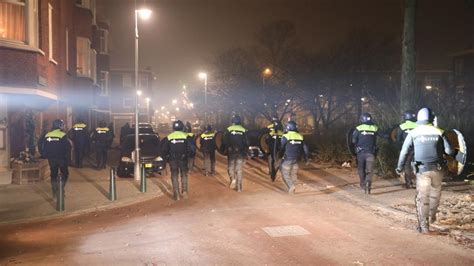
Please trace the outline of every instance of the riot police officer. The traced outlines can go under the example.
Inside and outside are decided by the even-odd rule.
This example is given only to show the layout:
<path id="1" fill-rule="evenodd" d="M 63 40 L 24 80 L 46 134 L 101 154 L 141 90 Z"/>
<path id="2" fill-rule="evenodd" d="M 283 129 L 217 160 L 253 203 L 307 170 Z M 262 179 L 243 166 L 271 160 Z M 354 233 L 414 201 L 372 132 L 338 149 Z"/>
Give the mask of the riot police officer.
<path id="1" fill-rule="evenodd" d="M 376 142 L 377 136 L 381 137 L 385 137 L 379 130 L 378 126 L 374 124 L 373 118 L 370 113 L 363 113 L 360 118 L 360 123 L 355 129 L 352 135 L 352 143 L 355 147 L 357 154 L 358 173 L 360 178 L 360 187 L 364 190 L 366 194 L 371 194 L 371 185 L 372 181 L 373 171 L 377 149 Z"/>
<path id="2" fill-rule="evenodd" d="M 411 111 L 406 111 L 403 115 L 404 122 L 400 124 L 397 133 L 397 144 L 403 145 L 405 139 L 409 132 L 417 126 L 416 121 L 416 114 Z M 413 157 L 413 150 L 410 150 L 407 157 L 406 162 L 404 166 L 404 172 L 402 176 L 405 182 L 405 186 L 407 189 L 413 187 L 414 172 L 412 167 Z"/>
<path id="3" fill-rule="evenodd" d="M 230 179 L 230 188 L 234 189 L 238 192 L 242 192 L 242 167 L 247 157 L 248 145 L 247 134 L 247 130 L 241 125 L 242 123 L 240 116 L 236 115 L 231 120 L 232 125 L 227 128 L 224 134 L 222 145 L 222 149 L 227 150 L 228 164 L 228 172 Z"/>
<path id="4" fill-rule="evenodd" d="M 74 147 L 75 162 L 75 166 L 82 169 L 83 164 L 83 160 L 89 144 L 89 131 L 87 125 L 82 118 L 78 118 L 76 122 L 70 130 L 68 134 L 73 143 Z"/>
<path id="5" fill-rule="evenodd" d="M 269 174 L 270 174 L 272 181 L 274 181 L 276 176 L 276 172 L 275 165 L 280 148 L 281 144 L 281 139 L 283 135 L 283 129 L 282 125 L 280 121 L 277 117 L 272 117 L 272 123 L 269 125 L 267 127 L 269 138 L 266 139 L 266 143 L 269 148 L 269 153 L 267 157 L 268 161 Z"/>
<path id="6" fill-rule="evenodd" d="M 180 200 L 180 195 L 178 177 L 181 174 L 181 191 L 183 198 L 188 198 L 188 159 L 195 156 L 195 146 L 190 141 L 188 136 L 184 131 L 184 125 L 182 121 L 178 120 L 172 124 L 173 132 L 167 136 L 163 143 L 162 150 L 163 154 L 168 162 L 170 167 L 173 190 L 173 196 L 175 200 Z"/>
<path id="7" fill-rule="evenodd" d="M 61 173 L 61 182 L 63 190 L 68 179 L 69 172 L 68 171 L 68 166 L 70 158 L 71 145 L 67 136 L 64 132 L 64 121 L 57 119 L 52 122 L 52 130 L 45 135 L 40 143 L 41 146 L 42 156 L 48 159 L 48 161 L 51 173 L 51 182 L 53 198 L 55 198 L 58 191 L 58 178 L 59 170 Z"/>
<path id="8" fill-rule="evenodd" d="M 194 133 L 192 133 L 192 127 L 190 122 L 188 121 L 187 120 L 184 128 L 184 132 L 187 134 L 188 138 L 188 140 L 193 146 L 194 144 Z M 188 158 L 188 171 L 191 172 L 193 171 L 194 167 L 194 156 Z"/>
<path id="9" fill-rule="evenodd" d="M 211 125 L 207 125 L 204 132 L 200 135 L 200 144 L 201 150 L 203 154 L 204 164 L 204 172 L 206 176 L 210 174 L 213 175 L 215 174 L 215 152 L 216 148 L 215 137 L 216 132 L 213 130 Z"/>
<path id="10" fill-rule="evenodd" d="M 417 115 L 417 127 L 409 132 L 403 144 L 396 170 L 397 174 L 401 174 L 405 165 L 408 155 L 413 149 L 416 174 L 416 184 L 417 194 L 415 202 L 416 206 L 418 222 L 418 231 L 422 233 L 428 233 L 430 220 L 432 224 L 436 219 L 436 213 L 439 205 L 441 194 L 441 184 L 444 176 L 443 165 L 443 152 L 450 155 L 454 153 L 447 139 L 443 134 L 443 131 L 433 125 L 434 115 L 432 111 L 428 108 L 421 108 Z"/>
<path id="11" fill-rule="evenodd" d="M 283 160 L 281 166 L 281 171 L 284 183 L 288 186 L 288 191 L 291 195 L 295 191 L 295 187 L 294 183 L 297 179 L 298 165 L 298 161 L 303 154 L 304 162 L 308 162 L 309 156 L 309 150 L 306 144 L 305 144 L 303 136 L 298 132 L 297 128 L 297 124 L 293 121 L 289 121 L 286 126 L 286 133 L 282 136 L 281 143 L 281 151 L 283 154 Z"/>
<path id="12" fill-rule="evenodd" d="M 111 132 L 109 128 L 107 126 L 106 122 L 102 120 L 102 121 L 99 122 L 99 125 L 92 134 L 92 140 L 95 144 L 97 169 L 105 169 L 106 167 L 108 151 L 109 146 L 110 142 L 113 137 Z"/>

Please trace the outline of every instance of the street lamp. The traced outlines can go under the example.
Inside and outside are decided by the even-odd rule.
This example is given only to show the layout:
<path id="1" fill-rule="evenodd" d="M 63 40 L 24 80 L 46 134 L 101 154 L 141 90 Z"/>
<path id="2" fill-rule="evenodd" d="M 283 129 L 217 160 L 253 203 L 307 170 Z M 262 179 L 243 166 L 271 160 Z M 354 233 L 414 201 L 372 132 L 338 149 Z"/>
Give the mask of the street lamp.
<path id="1" fill-rule="evenodd" d="M 205 94 L 204 103 L 206 107 L 207 105 L 207 80 L 208 76 L 207 73 L 203 72 L 202 72 L 198 74 L 199 78 L 204 80 L 204 88 Z"/>
<path id="2" fill-rule="evenodd" d="M 272 74 L 272 70 L 269 68 L 267 68 L 263 70 L 262 75 L 262 86 L 264 90 L 265 88 L 265 79 L 266 77 L 270 77 Z"/>
<path id="3" fill-rule="evenodd" d="M 150 19 L 151 14 L 151 10 L 147 9 L 139 9 L 134 11 L 135 19 L 135 61 L 135 88 L 136 92 L 135 99 L 135 153 L 134 176 L 136 181 L 140 180 L 140 165 L 139 158 L 140 158 L 139 154 L 140 150 L 139 143 L 139 111 L 138 107 L 139 99 L 138 99 L 142 92 L 138 90 L 138 43 L 139 39 L 138 28 L 138 17 L 144 20 Z"/>

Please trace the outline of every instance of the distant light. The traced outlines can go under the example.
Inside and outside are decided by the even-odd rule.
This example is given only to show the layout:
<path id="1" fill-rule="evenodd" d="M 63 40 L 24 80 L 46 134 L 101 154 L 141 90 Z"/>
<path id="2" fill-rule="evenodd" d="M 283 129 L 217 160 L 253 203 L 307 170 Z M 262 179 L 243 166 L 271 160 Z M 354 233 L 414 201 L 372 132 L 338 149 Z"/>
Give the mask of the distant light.
<path id="1" fill-rule="evenodd" d="M 431 90 L 432 88 L 432 86 L 430 85 L 428 85 L 424 87 L 428 90 Z"/>
<path id="2" fill-rule="evenodd" d="M 267 106 L 267 103 L 264 103 L 264 106 Z"/>
<path id="3" fill-rule="evenodd" d="M 141 90 L 137 90 L 137 92 L 136 92 L 138 96 L 141 96 L 142 95 L 142 91 Z"/>
<path id="4" fill-rule="evenodd" d="M 353 85 L 351 82 L 350 86 L 352 87 Z"/>
<path id="5" fill-rule="evenodd" d="M 286 102 L 289 103 L 291 102 L 291 99 L 287 99 Z"/>
<path id="6" fill-rule="evenodd" d="M 167 111 L 166 114 L 169 115 L 170 113 L 171 112 Z"/>
<path id="7" fill-rule="evenodd" d="M 366 101 L 366 99 L 367 98 L 363 97 L 361 99 L 362 102 Z"/>
<path id="8" fill-rule="evenodd" d="M 206 79 L 207 77 L 207 73 L 203 72 L 200 72 L 198 76 L 200 79 Z"/>
<path id="9" fill-rule="evenodd" d="M 152 100 L 148 97 L 146 99 L 147 104 L 148 103 Z"/>
<path id="10" fill-rule="evenodd" d="M 156 110 L 155 109 L 155 113 L 158 113 L 160 111 Z"/>
<path id="11" fill-rule="evenodd" d="M 164 110 L 165 108 L 165 106 L 161 106 L 161 110 Z"/>
<path id="12" fill-rule="evenodd" d="M 151 17 L 152 11 L 150 9 L 144 8 L 142 9 L 136 10 L 136 11 L 141 19 L 146 20 L 147 20 Z"/>
<path id="13" fill-rule="evenodd" d="M 195 104 L 191 103 L 189 104 L 192 109 L 194 106 L 194 105 Z"/>
<path id="14" fill-rule="evenodd" d="M 264 68 L 263 75 L 268 76 L 272 75 L 272 70 L 270 68 L 266 68 L 265 70 Z"/>
<path id="15" fill-rule="evenodd" d="M 172 102 L 173 105 L 176 105 L 177 104 L 177 100 L 175 99 L 173 99 Z"/>
<path id="16" fill-rule="evenodd" d="M 321 98 L 325 95 L 322 94 L 320 94 L 319 97 Z"/>
<path id="17" fill-rule="evenodd" d="M 180 110 L 180 108 L 178 107 L 176 107 L 176 111 L 179 112 Z"/>
<path id="18" fill-rule="evenodd" d="M 187 86 L 186 88 L 186 85 L 184 85 L 182 86 L 183 90 L 186 90 Z"/>

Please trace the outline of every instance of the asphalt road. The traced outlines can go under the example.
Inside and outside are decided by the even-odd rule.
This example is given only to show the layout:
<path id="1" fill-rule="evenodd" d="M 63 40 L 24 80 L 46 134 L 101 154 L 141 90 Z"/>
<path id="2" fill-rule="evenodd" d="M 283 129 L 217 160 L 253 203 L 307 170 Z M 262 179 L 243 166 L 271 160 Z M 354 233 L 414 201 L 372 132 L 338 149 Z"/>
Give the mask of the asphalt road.
<path id="1" fill-rule="evenodd" d="M 169 177 L 152 178 L 148 181 L 162 186 L 165 196 L 127 207 L 73 217 L 28 224 L 0 226 L 0 264 L 96 265 L 165 264 L 172 265 L 195 264 L 242 264 L 246 265 L 265 264 L 309 264 L 313 265 L 330 264 L 383 264 L 474 265 L 474 252 L 441 235 L 420 235 L 409 225 L 379 216 L 344 199 L 338 190 L 330 190 L 324 193 L 298 193 L 294 195 L 285 194 L 281 180 L 273 184 L 265 174 L 265 166 L 255 167 L 259 163 L 253 162 L 247 164 L 242 194 L 229 189 L 223 160 L 218 164 L 218 175 L 207 178 L 197 171 L 190 175 L 190 198 L 176 202 L 172 201 Z M 318 174 L 316 170 L 310 178 L 318 182 Z"/>

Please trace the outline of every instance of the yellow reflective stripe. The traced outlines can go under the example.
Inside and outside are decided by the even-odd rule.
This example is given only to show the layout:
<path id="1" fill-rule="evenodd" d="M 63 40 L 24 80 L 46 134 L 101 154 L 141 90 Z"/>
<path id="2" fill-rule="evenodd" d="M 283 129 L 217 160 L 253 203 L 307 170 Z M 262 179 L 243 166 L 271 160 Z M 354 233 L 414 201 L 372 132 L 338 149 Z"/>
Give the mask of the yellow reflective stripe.
<path id="1" fill-rule="evenodd" d="M 230 126 L 226 129 L 229 131 L 233 131 L 246 132 L 247 130 L 243 127 L 240 125 L 233 125 L 231 126 Z"/>
<path id="2" fill-rule="evenodd" d="M 400 126 L 400 128 L 404 131 L 409 129 L 413 129 L 418 125 L 415 122 L 411 121 L 407 121 L 403 123 Z"/>
<path id="3" fill-rule="evenodd" d="M 107 128 L 102 128 L 98 127 L 100 128 L 96 128 L 96 131 L 108 131 L 111 129 Z"/>
<path id="4" fill-rule="evenodd" d="M 187 134 L 181 131 L 176 131 L 171 133 L 167 136 L 168 140 L 179 139 L 185 139 L 189 136 Z"/>
<path id="5" fill-rule="evenodd" d="M 60 130 L 58 129 L 51 131 L 46 134 L 45 137 L 60 138 L 64 137 L 66 134 Z"/>
<path id="6" fill-rule="evenodd" d="M 215 135 L 215 133 L 202 133 L 201 135 L 201 139 L 202 138 L 214 137 Z"/>
<path id="7" fill-rule="evenodd" d="M 378 127 L 376 125 L 372 125 L 362 124 L 358 126 L 355 128 L 359 131 L 365 131 L 374 132 L 378 131 Z"/>
<path id="8" fill-rule="evenodd" d="M 83 123 L 78 123 L 80 124 L 74 124 L 73 128 L 83 128 L 87 127 L 87 125 Z"/>
<path id="9" fill-rule="evenodd" d="M 302 135 L 299 133 L 294 131 L 290 131 L 288 132 L 284 135 L 282 136 L 284 137 L 288 140 L 300 140 L 302 141 L 304 139 Z"/>

